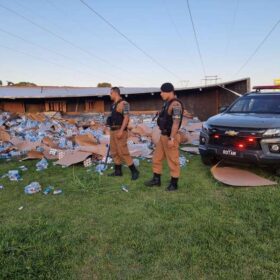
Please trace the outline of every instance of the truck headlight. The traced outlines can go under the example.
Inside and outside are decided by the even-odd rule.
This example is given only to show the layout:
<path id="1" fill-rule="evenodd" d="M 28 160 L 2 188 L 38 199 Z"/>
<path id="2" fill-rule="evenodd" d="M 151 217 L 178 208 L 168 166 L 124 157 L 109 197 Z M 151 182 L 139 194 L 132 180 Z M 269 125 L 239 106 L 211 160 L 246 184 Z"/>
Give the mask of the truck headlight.
<path id="1" fill-rule="evenodd" d="M 272 144 L 269 146 L 270 152 L 275 153 L 279 153 L 280 151 L 280 144 Z"/>
<path id="2" fill-rule="evenodd" d="M 276 128 L 274 129 L 270 129 L 266 130 L 266 132 L 262 135 L 265 136 L 280 136 L 280 128 Z"/>

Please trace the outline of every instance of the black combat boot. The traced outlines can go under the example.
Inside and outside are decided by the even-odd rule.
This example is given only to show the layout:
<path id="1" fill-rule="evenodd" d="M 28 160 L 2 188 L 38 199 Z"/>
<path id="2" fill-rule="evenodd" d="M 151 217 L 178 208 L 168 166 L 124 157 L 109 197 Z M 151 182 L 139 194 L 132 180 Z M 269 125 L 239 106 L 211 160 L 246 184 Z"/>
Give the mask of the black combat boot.
<path id="1" fill-rule="evenodd" d="M 166 191 L 176 191 L 178 188 L 178 178 L 171 177 L 171 179 L 170 183 L 167 188 Z"/>
<path id="2" fill-rule="evenodd" d="M 145 182 L 145 186 L 152 187 L 157 186 L 161 186 L 161 175 L 156 173 L 154 173 L 153 178 L 149 181 Z"/>
<path id="3" fill-rule="evenodd" d="M 129 166 L 129 168 L 131 171 L 131 180 L 137 180 L 139 176 L 139 172 L 136 168 L 134 164 L 133 164 Z"/>
<path id="4" fill-rule="evenodd" d="M 114 168 L 115 169 L 113 173 L 107 175 L 110 176 L 122 176 L 123 175 L 122 172 L 122 166 L 120 165 L 115 165 Z"/>

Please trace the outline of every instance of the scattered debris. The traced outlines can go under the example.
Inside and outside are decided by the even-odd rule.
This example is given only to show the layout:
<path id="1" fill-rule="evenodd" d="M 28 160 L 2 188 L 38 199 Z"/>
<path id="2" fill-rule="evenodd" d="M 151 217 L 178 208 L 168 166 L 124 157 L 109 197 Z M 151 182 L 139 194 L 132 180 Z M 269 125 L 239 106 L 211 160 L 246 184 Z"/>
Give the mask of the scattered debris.
<path id="1" fill-rule="evenodd" d="M 36 171 L 40 171 L 44 170 L 48 168 L 48 161 L 44 158 L 42 159 L 36 164 L 36 169 L 37 167 Z"/>
<path id="2" fill-rule="evenodd" d="M 107 165 L 100 163 L 102 164 L 98 164 L 95 168 L 95 171 L 99 173 L 101 175 L 103 175 L 103 172 L 107 169 Z"/>
<path id="3" fill-rule="evenodd" d="M 53 191 L 53 195 L 58 195 L 63 193 L 64 192 L 60 189 L 55 190 Z"/>
<path id="4" fill-rule="evenodd" d="M 121 190 L 125 192 L 129 192 L 128 187 L 127 185 L 122 185 L 121 188 Z"/>
<path id="5" fill-rule="evenodd" d="M 131 156 L 134 157 L 145 157 L 149 156 L 152 152 L 152 151 L 147 144 L 148 143 L 143 143 L 145 144 L 128 144 L 128 148 Z"/>
<path id="6" fill-rule="evenodd" d="M 23 206 L 22 206 L 17 209 L 19 210 L 23 210 Z"/>
<path id="7" fill-rule="evenodd" d="M 80 147 L 76 149 L 79 151 L 86 152 L 97 155 L 98 157 L 98 155 L 102 157 L 106 156 L 107 149 L 106 144 L 97 144 L 99 145 L 89 146 L 91 145 L 85 146 L 78 146 Z"/>
<path id="8" fill-rule="evenodd" d="M 93 163 L 91 158 L 87 158 L 89 159 L 84 160 L 83 164 L 85 168 L 86 166 L 86 168 L 92 166 Z"/>
<path id="9" fill-rule="evenodd" d="M 20 166 L 19 169 L 22 171 L 27 171 L 29 169 L 27 167 L 23 165 L 24 166 Z"/>
<path id="10" fill-rule="evenodd" d="M 68 166 L 67 167 L 72 165 L 78 163 L 85 161 L 88 157 L 92 155 L 93 154 L 89 152 L 75 151 L 67 151 L 63 157 L 54 163 L 56 164 L 64 166 Z"/>
<path id="11" fill-rule="evenodd" d="M 18 181 L 23 179 L 21 177 L 18 170 L 11 170 L 9 171 L 8 172 L 8 176 L 11 182 L 12 181 Z"/>
<path id="12" fill-rule="evenodd" d="M 187 152 L 191 154 L 198 155 L 199 155 L 199 149 L 196 147 L 183 147 L 179 149 L 182 149 L 180 150 Z"/>
<path id="13" fill-rule="evenodd" d="M 8 160 L 14 157 L 23 158 L 24 160 L 39 159 L 44 163 L 48 160 L 58 160 L 54 163 L 66 167 L 74 164 L 83 163 L 85 167 L 89 167 L 94 163 L 104 162 L 108 150 L 106 145 L 110 143 L 110 132 L 109 128 L 105 126 L 105 114 L 63 115 L 56 112 L 52 113 L 24 114 L 13 114 L 6 112 L 0 114 L 0 159 L 4 159 Z M 131 115 L 128 130 L 128 147 L 130 152 L 133 157 L 152 158 L 152 153 L 154 148 L 160 137 L 160 132 L 153 114 L 139 114 Z M 202 124 L 198 119 L 194 118 L 189 114 L 185 112 L 181 128 L 179 132 L 181 143 L 185 143 L 198 145 L 199 134 Z M 107 157 L 106 165 L 112 162 L 112 159 Z M 46 165 L 43 164 L 44 167 L 37 167 L 38 170 L 44 170 Z"/>
<path id="14" fill-rule="evenodd" d="M 49 155 L 57 156 L 56 155 L 58 154 L 58 150 L 53 148 L 52 147 L 49 151 Z"/>
<path id="15" fill-rule="evenodd" d="M 44 195 L 48 195 L 50 193 L 54 190 L 54 187 L 53 186 L 49 186 L 45 188 L 43 192 Z"/>
<path id="16" fill-rule="evenodd" d="M 94 146 L 99 143 L 98 142 L 97 140 L 92 134 L 88 133 L 89 134 L 79 135 L 75 136 L 75 141 L 78 145 L 83 146 Z"/>
<path id="17" fill-rule="evenodd" d="M 219 162 L 218 164 L 213 167 L 212 166 L 211 172 L 215 179 L 227 185 L 234 186 L 243 186 L 247 187 L 254 186 L 267 186 L 276 185 L 277 183 L 266 179 L 255 174 L 249 171 L 243 170 L 239 168 L 235 167 L 228 166 L 224 166 L 222 162 Z"/>
<path id="18" fill-rule="evenodd" d="M 32 150 L 27 153 L 27 157 L 26 157 L 22 160 L 35 159 L 40 159 L 44 158 L 44 154 L 41 152 L 34 150 Z"/>
<path id="19" fill-rule="evenodd" d="M 25 194 L 34 194 L 40 192 L 42 188 L 41 189 L 41 185 L 37 182 L 33 182 L 31 183 L 24 188 L 24 189 Z"/>
<path id="20" fill-rule="evenodd" d="M 186 156 L 182 156 L 182 154 L 179 158 L 180 166 L 181 167 L 187 166 L 186 165 L 188 161 L 185 157 Z"/>
<path id="21" fill-rule="evenodd" d="M 11 139 L 10 134 L 9 136 L 9 132 L 8 134 L 3 127 L 0 127 L 0 141 L 9 142 Z"/>
<path id="22" fill-rule="evenodd" d="M 133 162 L 136 167 L 139 167 L 140 166 L 140 162 L 139 159 L 135 158 L 134 160 L 133 158 Z"/>
<path id="23" fill-rule="evenodd" d="M 189 122 L 188 129 L 189 132 L 200 132 L 201 128 L 202 130 L 202 125 L 203 123 L 197 120 L 198 121 L 195 121 Z"/>

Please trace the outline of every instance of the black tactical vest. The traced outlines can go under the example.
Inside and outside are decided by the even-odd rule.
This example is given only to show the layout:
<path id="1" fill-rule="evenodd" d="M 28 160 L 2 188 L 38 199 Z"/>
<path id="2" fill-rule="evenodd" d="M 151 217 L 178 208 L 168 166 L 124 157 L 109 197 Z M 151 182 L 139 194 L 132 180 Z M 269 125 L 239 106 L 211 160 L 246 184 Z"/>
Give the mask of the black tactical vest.
<path id="1" fill-rule="evenodd" d="M 122 126 L 123 121 L 124 117 L 122 113 L 117 112 L 117 107 L 119 103 L 123 101 L 121 98 L 120 100 L 115 103 L 112 104 L 111 109 L 111 114 L 108 118 L 107 121 L 107 125 L 109 125 L 111 127 L 115 127 Z"/>
<path id="2" fill-rule="evenodd" d="M 180 117 L 180 121 L 179 128 L 181 127 L 183 116 L 183 112 L 184 110 L 182 102 L 178 99 L 175 98 L 170 101 L 165 103 L 162 109 L 159 114 L 157 121 L 157 123 L 161 131 L 161 134 L 164 135 L 170 136 L 173 124 L 173 122 L 172 113 L 170 116 L 168 113 L 169 108 L 171 104 L 175 101 L 177 101 L 181 104 L 182 110 L 181 116 Z"/>

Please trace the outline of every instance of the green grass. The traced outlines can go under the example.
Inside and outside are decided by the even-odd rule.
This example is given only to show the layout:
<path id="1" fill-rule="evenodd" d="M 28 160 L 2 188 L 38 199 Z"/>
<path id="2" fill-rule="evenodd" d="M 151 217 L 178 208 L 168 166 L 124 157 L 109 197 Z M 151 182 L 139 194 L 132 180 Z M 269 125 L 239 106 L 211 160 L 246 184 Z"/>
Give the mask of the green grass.
<path id="1" fill-rule="evenodd" d="M 0 279 L 163 279 L 280 279 L 280 183 L 277 187 L 236 188 L 227 187 L 217 182 L 212 178 L 209 168 L 203 166 L 198 157 L 191 157 L 190 162 L 182 171 L 179 191 L 175 193 L 167 193 L 164 189 L 168 181 L 168 171 L 165 166 L 162 188 L 149 189 L 143 186 L 143 182 L 151 177 L 151 163 L 141 161 L 141 179 L 131 183 L 128 168 L 124 169 L 125 177 L 114 179 L 91 172 L 80 166 L 65 168 L 51 165 L 46 171 L 35 172 L 35 161 L 23 162 L 30 170 L 23 173 L 23 181 L 11 182 L 6 178 L 0 180 L 6 189 L 0 191 Z M 33 181 L 39 181 L 43 186 L 52 185 L 63 189 L 64 193 L 58 196 L 37 194 L 28 196 L 24 194 L 23 187 Z M 23 164 L 19 162 L 0 162 L 0 175 Z M 261 170 L 255 169 L 259 173 L 276 180 L 272 175 Z M 128 184 L 129 193 L 120 190 L 121 184 Z M 17 209 L 23 205 L 23 210 Z"/>

